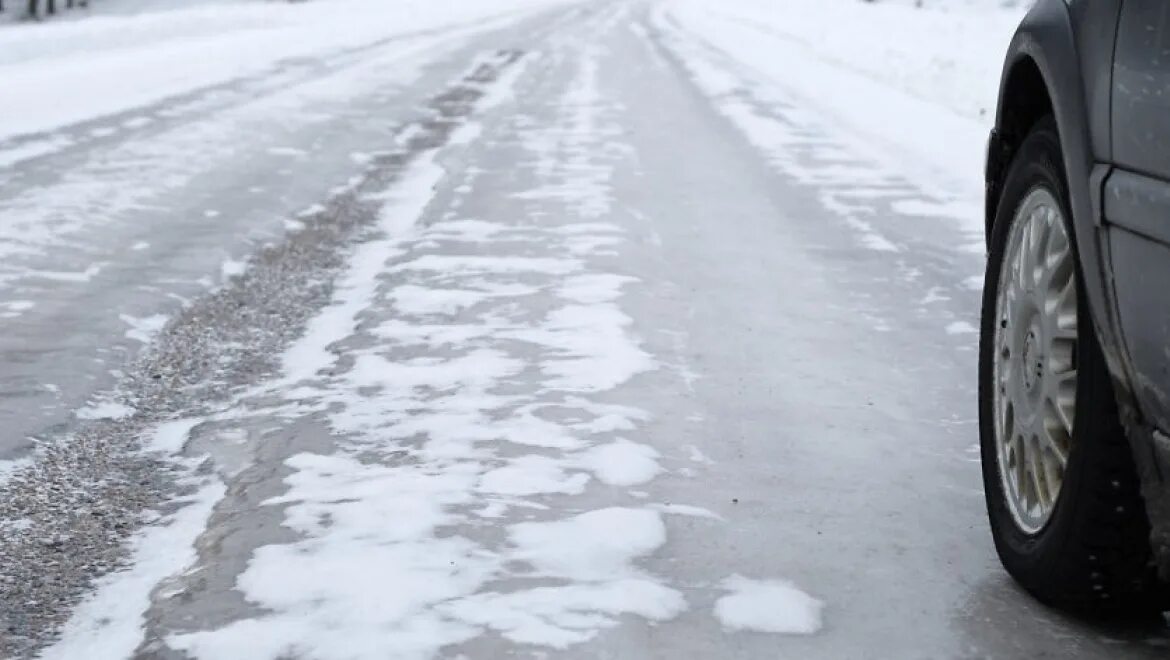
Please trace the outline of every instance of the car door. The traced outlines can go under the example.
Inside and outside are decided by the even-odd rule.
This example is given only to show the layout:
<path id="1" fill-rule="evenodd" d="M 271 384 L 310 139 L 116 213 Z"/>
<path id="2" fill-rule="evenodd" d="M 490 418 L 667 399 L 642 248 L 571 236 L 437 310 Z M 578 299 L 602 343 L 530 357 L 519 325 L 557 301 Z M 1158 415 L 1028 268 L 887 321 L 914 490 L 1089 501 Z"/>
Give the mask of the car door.
<path id="1" fill-rule="evenodd" d="M 1123 0 L 1113 71 L 1112 124 L 1113 158 L 1117 167 L 1105 183 L 1104 208 L 1113 274 L 1113 282 L 1123 337 L 1134 368 L 1134 389 L 1147 415 L 1162 431 L 1170 431 L 1170 3 L 1165 0 Z"/>

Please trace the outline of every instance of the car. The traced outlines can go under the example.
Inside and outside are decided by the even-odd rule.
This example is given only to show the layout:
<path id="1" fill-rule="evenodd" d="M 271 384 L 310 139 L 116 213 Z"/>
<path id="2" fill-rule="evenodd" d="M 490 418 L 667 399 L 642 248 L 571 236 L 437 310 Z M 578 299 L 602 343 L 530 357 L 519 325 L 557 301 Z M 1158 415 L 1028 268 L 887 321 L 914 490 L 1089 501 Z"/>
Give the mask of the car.
<path id="1" fill-rule="evenodd" d="M 978 375 L 979 424 L 984 490 L 995 548 L 1005 569 L 1023 588 L 1050 605 L 1094 615 L 1166 609 L 1170 566 L 1170 5 L 1163 0 L 1039 0 L 1026 16 L 1010 43 L 1003 71 L 994 126 L 988 144 L 985 180 L 987 259 L 982 302 Z"/>

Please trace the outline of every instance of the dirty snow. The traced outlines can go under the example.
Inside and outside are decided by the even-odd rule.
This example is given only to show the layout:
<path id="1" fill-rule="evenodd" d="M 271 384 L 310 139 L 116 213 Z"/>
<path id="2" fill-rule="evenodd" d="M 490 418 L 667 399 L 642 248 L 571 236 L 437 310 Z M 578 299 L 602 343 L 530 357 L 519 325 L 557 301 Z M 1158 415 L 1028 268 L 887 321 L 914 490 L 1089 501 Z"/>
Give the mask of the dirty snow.
<path id="1" fill-rule="evenodd" d="M 61 632 L 60 639 L 40 656 L 42 660 L 74 660 L 78 658 L 109 660 L 131 657 L 141 641 L 145 614 L 150 605 L 150 594 L 170 577 L 179 574 L 196 559 L 194 540 L 204 529 L 215 505 L 225 494 L 225 486 L 215 478 L 203 478 L 187 485 L 195 489 L 194 493 L 177 501 L 182 507 L 175 513 L 155 522 L 131 542 L 129 550 L 129 568 L 101 579 L 90 597 L 79 605 Z"/>

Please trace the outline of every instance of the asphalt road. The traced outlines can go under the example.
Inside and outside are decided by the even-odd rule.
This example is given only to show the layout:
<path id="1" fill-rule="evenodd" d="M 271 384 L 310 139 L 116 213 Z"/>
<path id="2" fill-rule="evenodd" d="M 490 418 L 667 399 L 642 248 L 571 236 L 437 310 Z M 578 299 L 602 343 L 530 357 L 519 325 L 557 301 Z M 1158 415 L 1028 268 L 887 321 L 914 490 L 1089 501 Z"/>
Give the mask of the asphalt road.
<path id="1" fill-rule="evenodd" d="M 981 255 L 953 221 L 906 209 L 930 208 L 931 194 L 909 177 L 876 165 L 811 114 L 647 5 L 609 2 L 555 9 L 501 26 L 473 26 L 405 37 L 148 108 L 149 125 L 116 116 L 75 130 L 93 138 L 5 173 L 0 183 L 0 215 L 77 228 L 49 257 L 33 255 L 0 266 L 0 334 L 0 458 L 9 462 L 0 502 L 0 654 L 49 657 L 242 658 L 486 657 L 675 658 L 1159 658 L 1169 651 L 1165 621 L 1082 622 L 1041 607 L 1018 590 L 998 567 L 985 521 L 976 450 L 974 348 Z M 781 135 L 782 154 L 762 147 L 760 135 Z M 715 70 L 728 91 L 708 93 Z"/>

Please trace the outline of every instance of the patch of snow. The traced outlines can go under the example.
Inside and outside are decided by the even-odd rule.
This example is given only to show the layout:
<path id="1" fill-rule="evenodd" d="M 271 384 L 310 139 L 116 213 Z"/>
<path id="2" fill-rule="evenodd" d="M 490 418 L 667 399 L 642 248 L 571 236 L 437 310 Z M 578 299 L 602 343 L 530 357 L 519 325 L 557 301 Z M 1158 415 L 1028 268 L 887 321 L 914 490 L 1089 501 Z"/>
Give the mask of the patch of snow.
<path id="1" fill-rule="evenodd" d="M 36 304 L 32 301 L 24 300 L 13 300 L 15 301 L 0 302 L 0 318 L 15 318 L 20 316 L 26 311 L 33 308 Z"/>
<path id="2" fill-rule="evenodd" d="M 946 325 L 946 331 L 949 335 L 972 334 L 978 333 L 978 329 L 970 323 L 965 321 L 956 321 Z"/>
<path id="3" fill-rule="evenodd" d="M 74 144 L 74 140 L 60 136 L 51 136 L 46 138 L 30 140 L 16 146 L 0 150 L 0 167 L 10 167 L 20 162 L 56 152 L 69 147 Z"/>
<path id="4" fill-rule="evenodd" d="M 308 156 L 308 152 L 302 149 L 290 147 L 272 147 L 266 150 L 268 154 L 296 158 L 300 158 Z"/>
<path id="5" fill-rule="evenodd" d="M 854 229 L 861 238 L 862 244 L 869 249 L 882 252 L 900 252 L 899 248 L 883 236 L 874 230 L 873 224 L 860 220 L 854 217 L 846 217 L 845 220 L 848 225 Z"/>
<path id="6" fill-rule="evenodd" d="M 647 445 L 635 443 L 620 437 L 611 443 L 592 447 L 581 454 L 578 459 L 580 465 L 590 470 L 604 483 L 615 486 L 630 486 L 642 484 L 651 481 L 662 469 L 658 462 L 659 454 L 655 449 Z"/>
<path id="7" fill-rule="evenodd" d="M 68 272 L 64 271 L 52 271 L 42 270 L 35 273 L 36 278 L 62 282 L 71 282 L 82 283 L 90 281 L 99 274 L 104 266 L 104 264 L 94 264 L 81 271 Z M 0 244 L 0 248 L 4 247 Z"/>
<path id="8" fill-rule="evenodd" d="M 705 508 L 696 506 L 671 503 L 658 503 L 649 505 L 648 508 L 663 513 L 671 515 L 678 515 L 716 520 L 724 520 L 723 517 Z"/>
<path id="9" fill-rule="evenodd" d="M 92 404 L 76 411 L 76 417 L 83 420 L 100 420 L 105 419 L 116 420 L 124 419 L 133 415 L 138 411 L 126 405 L 112 401 L 104 401 Z"/>
<path id="10" fill-rule="evenodd" d="M 653 621 L 668 621 L 685 611 L 686 603 L 678 592 L 646 579 L 626 578 L 606 582 L 573 584 L 544 587 L 511 593 L 486 593 L 449 604 L 444 609 L 460 619 L 488 627 L 512 642 L 561 649 L 590 640 L 602 629 L 617 626 L 621 615 L 635 615 Z"/>
<path id="11" fill-rule="evenodd" d="M 925 305 L 937 302 L 944 302 L 952 299 L 944 294 L 941 288 L 936 286 L 931 288 L 919 303 Z"/>
<path id="12" fill-rule="evenodd" d="M 537 572 L 543 576 L 585 581 L 606 580 L 634 573 L 631 563 L 635 558 L 649 554 L 666 542 L 666 531 L 660 515 L 651 510 L 614 507 L 592 511 L 559 521 L 532 523 L 519 523 L 510 527 L 510 538 L 515 547 L 513 557 L 529 562 Z"/>
<path id="13" fill-rule="evenodd" d="M 226 259 L 221 265 L 220 271 L 221 279 L 226 280 L 242 275 L 247 271 L 247 264 L 246 260 L 242 260 Z"/>
<path id="14" fill-rule="evenodd" d="M 581 262 L 574 259 L 511 256 L 507 257 L 470 255 L 464 256 L 429 254 L 394 266 L 390 272 L 415 271 L 429 271 L 452 274 L 500 273 L 504 272 L 521 273 L 528 272 L 552 275 L 563 275 L 581 269 Z"/>
<path id="15" fill-rule="evenodd" d="M 30 457 L 22 457 L 22 458 L 6 460 L 0 460 L 0 486 L 2 486 L 23 469 L 33 464 L 33 459 Z"/>
<path id="16" fill-rule="evenodd" d="M 709 464 L 714 464 L 714 462 L 709 458 L 695 445 L 688 445 L 686 448 L 688 452 L 688 458 L 693 462 Z"/>
<path id="17" fill-rule="evenodd" d="M 307 217 L 319 214 L 324 212 L 327 210 L 325 206 L 319 203 L 317 204 L 313 204 L 303 209 L 297 213 L 298 217 Z"/>
<path id="18" fill-rule="evenodd" d="M 165 326 L 170 317 L 164 314 L 159 314 L 141 318 L 131 316 L 127 314 L 120 314 L 119 318 L 131 328 L 124 333 L 127 338 L 144 343 L 149 343 Z"/>
<path id="19" fill-rule="evenodd" d="M 546 493 L 577 494 L 583 492 L 589 481 L 589 475 L 580 472 L 570 473 L 566 471 L 562 461 L 539 455 L 529 454 L 508 460 L 506 465 L 489 471 L 483 474 L 477 486 L 479 492 L 519 496 L 528 496 Z"/>
<path id="20" fill-rule="evenodd" d="M 177 455 L 181 453 L 190 436 L 191 431 L 205 420 L 201 418 L 185 418 L 162 423 L 155 428 L 144 448 L 149 451 L 161 452 L 167 455 Z"/>
<path id="21" fill-rule="evenodd" d="M 607 273 L 589 273 L 568 278 L 559 288 L 557 293 L 562 298 L 583 304 L 595 304 L 613 301 L 621 297 L 621 290 L 623 286 L 638 282 L 636 278 L 627 276 Z M 621 237 L 607 237 L 620 239 Z"/>
<path id="22" fill-rule="evenodd" d="M 396 308 L 405 314 L 419 316 L 442 314 L 451 315 L 486 300 L 489 296 L 483 292 L 470 290 L 427 288 L 414 285 L 403 285 L 396 288 L 391 294 Z"/>
<path id="23" fill-rule="evenodd" d="M 731 631 L 749 631 L 770 633 L 807 635 L 818 632 L 822 626 L 823 603 L 805 593 L 789 582 L 780 580 L 752 580 L 739 575 L 733 575 L 723 581 L 722 586 L 729 593 L 715 601 L 714 615 L 724 628 Z"/>

